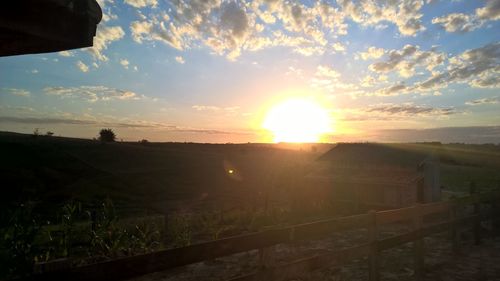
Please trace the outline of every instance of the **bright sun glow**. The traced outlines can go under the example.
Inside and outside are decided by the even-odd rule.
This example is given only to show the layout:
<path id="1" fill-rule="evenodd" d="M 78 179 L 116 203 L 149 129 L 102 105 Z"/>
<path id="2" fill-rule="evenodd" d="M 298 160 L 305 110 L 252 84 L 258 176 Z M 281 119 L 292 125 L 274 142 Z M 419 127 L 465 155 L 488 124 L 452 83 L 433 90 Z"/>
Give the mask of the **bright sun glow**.
<path id="1" fill-rule="evenodd" d="M 315 101 L 306 99 L 289 99 L 273 107 L 267 114 L 263 124 L 263 128 L 269 130 L 273 133 L 275 142 L 318 142 L 322 134 L 331 132 L 330 120 L 328 112 Z"/>

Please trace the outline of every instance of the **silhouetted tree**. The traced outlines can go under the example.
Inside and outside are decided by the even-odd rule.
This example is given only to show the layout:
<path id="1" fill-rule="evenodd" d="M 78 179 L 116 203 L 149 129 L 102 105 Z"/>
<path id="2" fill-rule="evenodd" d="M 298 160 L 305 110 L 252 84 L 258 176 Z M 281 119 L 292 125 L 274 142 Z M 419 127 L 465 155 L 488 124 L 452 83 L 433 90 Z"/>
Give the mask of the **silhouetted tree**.
<path id="1" fill-rule="evenodd" d="M 112 129 L 108 128 L 106 129 L 101 129 L 99 133 L 99 140 L 103 142 L 114 142 L 116 139 L 116 135 L 113 131 Z"/>

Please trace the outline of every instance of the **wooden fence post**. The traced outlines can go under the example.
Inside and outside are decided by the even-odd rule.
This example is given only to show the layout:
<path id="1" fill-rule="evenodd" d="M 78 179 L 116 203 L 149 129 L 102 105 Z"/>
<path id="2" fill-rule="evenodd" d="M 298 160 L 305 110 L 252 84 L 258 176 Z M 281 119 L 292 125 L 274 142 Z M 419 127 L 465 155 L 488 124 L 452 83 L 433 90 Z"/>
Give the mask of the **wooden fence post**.
<path id="1" fill-rule="evenodd" d="M 274 246 L 270 247 L 262 248 L 259 249 L 259 266 L 262 268 L 269 268 L 273 266 L 274 264 Z"/>
<path id="2" fill-rule="evenodd" d="M 459 239 L 459 235 L 458 228 L 456 220 L 458 219 L 458 213 L 456 204 L 453 201 L 450 205 L 450 211 L 449 219 L 451 223 L 451 229 L 452 249 L 453 253 L 457 254 L 459 251 L 459 243 L 460 243 Z"/>
<path id="3" fill-rule="evenodd" d="M 416 280 L 422 280 L 423 276 L 424 268 L 424 239 L 422 235 L 421 231 L 423 220 L 421 209 L 421 204 L 417 203 L 414 208 L 413 217 L 413 230 L 417 232 L 417 237 L 413 244 L 414 244 L 414 258 L 415 274 Z"/>
<path id="4" fill-rule="evenodd" d="M 474 243 L 476 245 L 480 245 L 481 241 L 481 226 L 480 207 L 480 203 L 479 201 L 473 204 L 473 214 L 477 216 L 474 220 L 474 229 L 473 227 Z M 471 180 L 469 189 L 470 195 L 474 195 L 478 193 L 477 192 L 476 185 L 474 181 L 472 181 Z"/>
<path id="5" fill-rule="evenodd" d="M 369 281 L 379 281 L 379 260 L 378 239 L 377 212 L 372 210 L 368 213 L 371 215 L 371 222 L 369 226 L 370 251 L 369 260 Z"/>
<path id="6" fill-rule="evenodd" d="M 273 266 L 274 266 L 274 261 L 275 255 L 274 257 L 275 247 L 277 246 L 269 246 L 271 247 L 259 248 L 258 252 L 259 262 L 258 262 L 260 267 L 263 268 L 269 268 Z"/>

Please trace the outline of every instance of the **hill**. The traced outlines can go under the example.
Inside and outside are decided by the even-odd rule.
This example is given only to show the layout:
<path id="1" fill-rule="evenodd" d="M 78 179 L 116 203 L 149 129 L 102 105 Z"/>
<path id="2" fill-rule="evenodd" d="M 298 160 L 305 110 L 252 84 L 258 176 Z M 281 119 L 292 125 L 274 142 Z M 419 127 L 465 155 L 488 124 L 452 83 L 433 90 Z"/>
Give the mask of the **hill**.
<path id="1" fill-rule="evenodd" d="M 28 135 L 2 132 L 0 136 L 0 175 L 2 179 L 2 192 L 1 203 L 4 208 L 30 200 L 36 201 L 39 211 L 48 215 L 52 213 L 68 200 L 76 199 L 90 206 L 110 197 L 123 214 L 133 214 L 146 211 L 164 213 L 174 210 L 194 210 L 206 206 L 216 206 L 220 208 L 253 204 L 257 201 L 262 202 L 271 193 L 274 200 L 284 199 L 300 168 L 313 162 L 332 146 L 327 144 L 210 144 L 188 143 L 135 143 L 129 142 L 103 143 L 93 140 Z M 470 181 L 474 181 L 482 188 L 492 188 L 500 185 L 500 147 L 496 145 L 480 145 L 422 143 L 418 144 L 386 144 L 397 148 L 427 153 L 436 152 L 441 160 L 441 180 L 445 189 L 452 191 L 466 191 Z"/>

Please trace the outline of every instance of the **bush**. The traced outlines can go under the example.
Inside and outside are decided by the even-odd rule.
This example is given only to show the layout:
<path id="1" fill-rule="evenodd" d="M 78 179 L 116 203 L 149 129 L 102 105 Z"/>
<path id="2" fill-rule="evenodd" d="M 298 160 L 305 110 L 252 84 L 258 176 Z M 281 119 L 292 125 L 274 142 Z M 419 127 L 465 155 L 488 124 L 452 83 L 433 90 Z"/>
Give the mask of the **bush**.
<path id="1" fill-rule="evenodd" d="M 99 133 L 99 140 L 103 142 L 114 142 L 116 139 L 116 135 L 113 131 L 112 129 L 108 128 L 106 129 L 101 129 Z"/>

